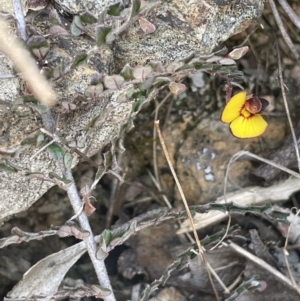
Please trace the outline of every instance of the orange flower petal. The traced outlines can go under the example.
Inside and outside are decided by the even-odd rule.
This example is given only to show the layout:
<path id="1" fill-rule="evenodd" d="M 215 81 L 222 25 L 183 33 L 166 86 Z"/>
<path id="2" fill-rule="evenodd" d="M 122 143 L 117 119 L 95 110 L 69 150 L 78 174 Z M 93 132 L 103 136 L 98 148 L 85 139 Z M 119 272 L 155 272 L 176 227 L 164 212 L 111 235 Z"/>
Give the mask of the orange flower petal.
<path id="1" fill-rule="evenodd" d="M 232 97 L 226 105 L 222 113 L 221 117 L 221 121 L 225 123 L 229 123 L 233 121 L 233 120 L 237 118 L 242 114 L 240 113 L 245 104 L 246 100 L 246 92 L 244 91 L 242 91 Z"/>
<path id="2" fill-rule="evenodd" d="M 266 129 L 268 124 L 267 123 L 263 118 L 261 115 L 252 115 L 248 118 L 244 118 L 243 116 L 240 116 L 233 121 L 230 125 L 230 129 L 231 129 L 233 135 L 239 138 L 251 138 L 259 136 L 263 134 Z"/>

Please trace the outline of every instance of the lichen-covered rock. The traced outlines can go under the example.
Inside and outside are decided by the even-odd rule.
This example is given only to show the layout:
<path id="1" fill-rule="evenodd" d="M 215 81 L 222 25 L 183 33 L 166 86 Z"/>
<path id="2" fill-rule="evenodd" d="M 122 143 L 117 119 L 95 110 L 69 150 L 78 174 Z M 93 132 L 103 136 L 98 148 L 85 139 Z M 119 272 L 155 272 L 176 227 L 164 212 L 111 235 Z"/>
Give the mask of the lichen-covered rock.
<path id="1" fill-rule="evenodd" d="M 193 55 L 206 55 L 211 53 L 215 47 L 233 35 L 246 29 L 252 20 L 258 18 L 261 14 L 264 6 L 264 2 L 260 0 L 245 0 L 241 1 L 229 0 L 171 0 L 167 1 L 156 1 L 157 5 L 153 9 L 149 10 L 145 16 L 145 18 L 156 26 L 156 32 L 146 35 L 142 30 L 137 22 L 132 25 L 121 37 L 121 39 L 116 41 L 114 51 L 117 63 L 120 68 L 127 62 L 139 64 L 144 64 L 152 60 L 156 60 L 167 62 L 185 59 Z"/>

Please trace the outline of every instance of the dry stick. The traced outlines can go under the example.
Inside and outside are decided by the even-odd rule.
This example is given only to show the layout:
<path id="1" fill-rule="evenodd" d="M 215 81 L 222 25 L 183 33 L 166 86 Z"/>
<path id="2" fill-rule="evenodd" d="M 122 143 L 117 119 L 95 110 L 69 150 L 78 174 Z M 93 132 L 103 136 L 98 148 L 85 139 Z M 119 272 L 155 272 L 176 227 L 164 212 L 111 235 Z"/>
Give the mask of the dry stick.
<path id="1" fill-rule="evenodd" d="M 278 0 L 278 1 L 284 10 L 291 20 L 295 25 L 296 26 L 300 29 L 300 19 L 295 13 L 288 3 L 287 4 L 286 0 Z"/>
<path id="2" fill-rule="evenodd" d="M 297 140 L 293 126 L 286 97 L 285 88 L 283 80 L 282 72 L 282 68 L 278 43 L 276 43 L 277 56 L 278 60 L 278 72 L 279 76 L 280 84 L 281 89 L 285 107 L 285 109 L 287 116 L 289 124 L 291 131 L 292 136 L 296 154 L 297 159 L 298 163 L 298 169 L 300 174 L 300 156 L 298 147 Z"/>
<path id="3" fill-rule="evenodd" d="M 275 4 L 273 0 L 269 0 L 269 3 L 274 16 L 276 22 L 286 43 L 290 49 L 297 60 L 299 59 L 299 56 L 296 49 L 293 44 L 288 34 L 283 25 L 282 21 L 278 12 Z"/>
<path id="4" fill-rule="evenodd" d="M 25 41 L 27 40 L 26 25 L 22 7 L 21 0 L 13 0 L 14 12 L 15 17 L 17 22 L 17 27 L 20 34 L 20 37 Z"/>
<path id="5" fill-rule="evenodd" d="M 193 218 L 190 211 L 181 186 L 178 179 L 174 169 L 171 161 L 165 144 L 159 127 L 159 122 L 158 120 L 154 122 L 164 153 L 170 169 L 175 181 L 180 194 L 184 204 L 186 212 L 190 221 L 199 251 L 200 254 L 207 271 L 209 278 L 217 300 L 219 301 L 220 300 L 219 296 L 212 279 L 210 270 L 209 269 L 207 264 L 207 260 L 203 252 L 202 246 L 200 241 L 196 230 L 193 223 Z"/>
<path id="6" fill-rule="evenodd" d="M 93 265 L 99 282 L 102 287 L 110 290 L 111 294 L 103 299 L 106 301 L 116 301 L 111 285 L 105 265 L 104 260 L 98 260 L 96 257 L 96 243 L 94 239 L 94 236 L 91 229 L 88 218 L 84 212 L 83 212 L 78 216 L 78 220 L 82 231 L 87 231 L 90 233 L 88 237 L 83 239 L 86 245 L 87 250 Z M 62 162 L 59 162 L 61 166 L 61 169 L 63 173 L 65 178 L 71 181 L 72 183 L 71 185 L 66 187 L 66 190 L 74 211 L 75 213 L 81 210 L 82 205 L 82 201 L 79 195 L 70 169 L 66 169 Z"/>
<path id="7" fill-rule="evenodd" d="M 277 270 L 263 260 L 252 254 L 238 245 L 234 243 L 231 241 L 229 241 L 229 245 L 223 242 L 222 244 L 227 247 L 229 247 L 235 251 L 253 262 L 262 268 L 271 273 L 278 279 L 283 283 L 294 289 L 296 289 L 295 288 L 292 282 L 285 276 Z"/>

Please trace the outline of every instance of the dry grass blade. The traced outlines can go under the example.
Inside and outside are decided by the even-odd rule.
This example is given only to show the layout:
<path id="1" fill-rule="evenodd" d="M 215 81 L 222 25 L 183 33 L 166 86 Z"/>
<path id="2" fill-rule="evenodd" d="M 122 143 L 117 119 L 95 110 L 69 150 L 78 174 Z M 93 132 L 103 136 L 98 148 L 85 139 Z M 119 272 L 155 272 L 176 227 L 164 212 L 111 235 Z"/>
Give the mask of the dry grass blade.
<path id="1" fill-rule="evenodd" d="M 299 56 L 296 49 L 287 32 L 283 25 L 282 21 L 278 12 L 275 4 L 273 0 L 269 0 L 269 3 L 275 19 L 278 26 L 284 39 L 286 43 L 297 60 L 299 59 Z"/>
<path id="2" fill-rule="evenodd" d="M 8 23 L 0 17 L 0 51 L 4 53 L 9 59 L 11 59 L 15 67 L 18 71 L 22 73 L 22 76 L 27 83 L 30 89 L 36 98 L 44 105 L 48 107 L 51 107 L 56 104 L 57 98 L 55 94 L 47 80 L 41 75 L 35 61 L 30 54 L 21 44 L 16 38 L 11 36 L 8 29 L 9 27 Z"/>
<path id="3" fill-rule="evenodd" d="M 287 4 L 286 0 L 278 0 L 278 1 L 284 10 L 291 20 L 295 25 L 296 26 L 300 29 L 300 19 L 295 13 L 288 3 Z"/>
<path id="4" fill-rule="evenodd" d="M 224 246 L 228 246 L 238 253 L 242 255 L 253 262 L 259 266 L 272 274 L 279 280 L 283 283 L 294 289 L 299 293 L 299 289 L 300 289 L 297 285 L 296 288 L 291 281 L 281 273 L 263 260 L 252 254 L 238 245 L 230 241 L 229 245 L 225 243 L 223 243 Z"/>
<path id="5" fill-rule="evenodd" d="M 206 268 L 210 281 L 211 285 L 213 289 L 217 300 L 220 300 L 216 289 L 212 279 L 210 270 L 207 264 L 207 260 L 203 252 L 203 249 L 199 238 L 196 229 L 194 225 L 193 218 L 190 211 L 185 197 L 183 191 L 176 174 L 172 164 L 165 144 L 159 127 L 159 121 L 155 121 L 155 125 L 164 153 L 170 169 L 175 181 L 181 197 L 183 201 L 186 212 L 188 216 L 189 221 L 191 225 L 196 242 L 200 254 L 204 264 L 205 264 Z"/>
<path id="6" fill-rule="evenodd" d="M 283 81 L 282 68 L 279 49 L 277 42 L 276 44 L 277 53 L 278 63 L 278 69 L 280 84 L 285 107 L 285 109 L 290 127 L 294 145 L 297 158 L 298 166 L 298 170 L 300 174 L 300 156 L 298 147 L 297 140 L 293 126 L 293 124 L 291 118 L 287 100 L 285 90 L 285 86 Z"/>

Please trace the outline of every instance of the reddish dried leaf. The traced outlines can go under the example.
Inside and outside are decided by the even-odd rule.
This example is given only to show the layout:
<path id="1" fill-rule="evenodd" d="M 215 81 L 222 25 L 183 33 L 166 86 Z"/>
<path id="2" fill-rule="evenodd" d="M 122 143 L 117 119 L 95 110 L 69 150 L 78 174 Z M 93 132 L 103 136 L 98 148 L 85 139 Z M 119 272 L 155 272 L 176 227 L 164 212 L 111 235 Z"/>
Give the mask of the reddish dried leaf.
<path id="1" fill-rule="evenodd" d="M 104 79 L 104 84 L 107 89 L 116 90 L 120 89 L 122 84 L 123 84 L 125 80 L 122 76 L 118 75 L 115 75 L 111 76 L 106 76 Z"/>
<path id="2" fill-rule="evenodd" d="M 155 25 L 148 21 L 147 19 L 140 17 L 139 20 L 138 20 L 141 27 L 143 31 L 147 34 L 149 34 L 155 32 L 156 28 Z"/>
<path id="3" fill-rule="evenodd" d="M 172 81 L 169 85 L 169 88 L 172 93 L 176 96 L 177 96 L 183 92 L 184 90 L 185 92 L 186 86 L 184 84 L 173 82 Z"/>

